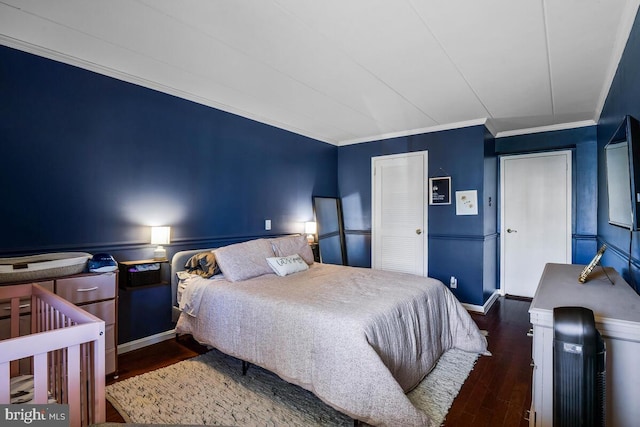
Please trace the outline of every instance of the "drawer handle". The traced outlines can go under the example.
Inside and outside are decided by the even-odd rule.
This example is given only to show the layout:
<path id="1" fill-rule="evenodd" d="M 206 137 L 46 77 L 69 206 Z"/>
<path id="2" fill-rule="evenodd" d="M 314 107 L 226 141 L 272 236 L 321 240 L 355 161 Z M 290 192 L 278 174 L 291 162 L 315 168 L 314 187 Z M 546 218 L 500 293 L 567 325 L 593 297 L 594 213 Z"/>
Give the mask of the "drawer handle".
<path id="1" fill-rule="evenodd" d="M 79 292 L 86 292 L 93 291 L 99 289 L 99 287 L 97 286 L 90 288 L 80 288 L 75 291 Z"/>
<path id="2" fill-rule="evenodd" d="M 23 304 L 18 306 L 19 309 L 29 308 L 30 306 L 30 305 L 28 302 L 27 304 Z M 11 307 L 4 307 L 5 310 L 11 310 Z"/>

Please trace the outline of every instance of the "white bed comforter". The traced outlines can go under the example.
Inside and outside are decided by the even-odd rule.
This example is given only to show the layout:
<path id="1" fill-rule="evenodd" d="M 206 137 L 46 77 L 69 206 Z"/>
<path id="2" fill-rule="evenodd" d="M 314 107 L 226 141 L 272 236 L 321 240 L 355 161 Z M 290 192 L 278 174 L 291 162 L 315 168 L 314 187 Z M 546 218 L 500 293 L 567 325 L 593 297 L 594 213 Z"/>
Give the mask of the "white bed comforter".
<path id="1" fill-rule="evenodd" d="M 485 353 L 487 349 L 485 339 L 467 312 L 445 286 L 437 280 L 407 274 L 315 263 L 308 271 L 281 277 L 270 274 L 239 282 L 194 280 L 187 286 L 201 286 L 201 291 L 183 293 L 182 298 L 192 294 L 201 300 L 197 303 L 187 302 L 190 307 L 198 306 L 195 316 L 182 313 L 177 323 L 177 333 L 191 333 L 198 342 L 211 345 L 226 353 L 270 370 L 286 380 L 311 391 L 326 403 L 349 416 L 374 425 L 431 426 L 426 414 L 414 407 L 405 394 L 418 384 L 434 366 L 441 354 L 452 347 L 471 352 Z"/>

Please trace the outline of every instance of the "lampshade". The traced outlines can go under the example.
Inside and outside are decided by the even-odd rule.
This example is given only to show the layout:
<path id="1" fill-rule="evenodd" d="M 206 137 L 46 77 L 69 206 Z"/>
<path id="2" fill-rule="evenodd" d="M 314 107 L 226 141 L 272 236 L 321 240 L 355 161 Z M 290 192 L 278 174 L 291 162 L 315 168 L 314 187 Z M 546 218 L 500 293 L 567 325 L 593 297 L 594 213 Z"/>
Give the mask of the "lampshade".
<path id="1" fill-rule="evenodd" d="M 317 227 L 316 222 L 305 222 L 305 234 L 315 234 L 317 230 Z"/>
<path id="2" fill-rule="evenodd" d="M 311 244 L 315 242 L 315 236 L 317 229 L 317 227 L 316 222 L 305 222 L 305 233 L 307 236 L 307 240 L 309 244 Z"/>
<path id="3" fill-rule="evenodd" d="M 151 227 L 151 244 L 160 245 L 165 245 L 170 243 L 170 227 L 166 226 L 158 226 L 154 227 Z"/>

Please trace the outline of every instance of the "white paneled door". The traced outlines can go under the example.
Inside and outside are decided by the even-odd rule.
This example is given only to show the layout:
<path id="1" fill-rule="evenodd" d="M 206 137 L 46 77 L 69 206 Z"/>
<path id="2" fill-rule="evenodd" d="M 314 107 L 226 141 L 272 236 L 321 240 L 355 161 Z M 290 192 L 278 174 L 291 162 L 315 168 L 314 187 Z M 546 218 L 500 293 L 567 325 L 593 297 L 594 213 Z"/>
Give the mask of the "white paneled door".
<path id="1" fill-rule="evenodd" d="M 571 202 L 572 198 L 571 151 L 560 151 L 526 155 L 508 156 L 501 157 L 501 293 L 506 294 L 533 298 L 544 267 L 546 263 L 571 263 L 572 258 L 571 235 Z"/>
<path id="2" fill-rule="evenodd" d="M 377 157 L 372 158 L 372 267 L 378 269 L 405 272 L 423 276 L 427 276 L 427 209 L 426 205 L 427 173 L 427 151 Z"/>

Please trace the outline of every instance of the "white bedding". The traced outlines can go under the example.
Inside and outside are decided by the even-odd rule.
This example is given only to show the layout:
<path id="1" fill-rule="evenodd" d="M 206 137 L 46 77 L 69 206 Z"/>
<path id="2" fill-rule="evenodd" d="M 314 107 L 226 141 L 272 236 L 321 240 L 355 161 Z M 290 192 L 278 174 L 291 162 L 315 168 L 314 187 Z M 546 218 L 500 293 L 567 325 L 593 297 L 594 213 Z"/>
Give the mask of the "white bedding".
<path id="1" fill-rule="evenodd" d="M 193 278 L 182 295 L 181 305 L 199 308 L 179 317 L 176 332 L 192 334 L 199 342 L 213 346 L 226 353 L 273 371 L 284 379 L 311 391 L 326 403 L 349 416 L 374 425 L 431 425 L 427 416 L 412 405 L 405 394 L 419 383 L 433 367 L 441 354 L 452 347 L 471 352 L 485 353 L 487 349 L 485 339 L 467 312 L 445 286 L 437 280 L 407 274 L 315 263 L 306 271 L 282 277 L 269 274 L 238 282 Z"/>
<path id="2" fill-rule="evenodd" d="M 191 316 L 197 316 L 204 291 L 213 281 L 220 280 L 224 280 L 224 278 L 221 274 L 208 278 L 201 277 L 201 276 L 184 272 L 177 272 L 179 279 L 177 290 L 177 301 L 179 309 L 183 312 Z"/>

